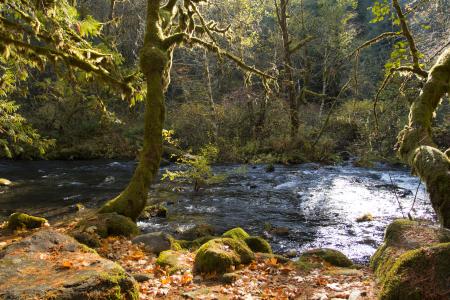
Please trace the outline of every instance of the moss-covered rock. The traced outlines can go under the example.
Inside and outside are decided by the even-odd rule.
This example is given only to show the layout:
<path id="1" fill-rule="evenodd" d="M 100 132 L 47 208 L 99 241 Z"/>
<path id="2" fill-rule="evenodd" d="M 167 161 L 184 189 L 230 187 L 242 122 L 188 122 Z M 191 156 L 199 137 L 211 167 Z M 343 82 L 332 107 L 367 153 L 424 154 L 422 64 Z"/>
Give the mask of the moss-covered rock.
<path id="1" fill-rule="evenodd" d="M 301 262 L 305 262 L 310 259 L 319 259 L 324 261 L 334 266 L 341 267 L 349 267 L 353 266 L 353 262 L 342 253 L 339 251 L 333 249 L 322 248 L 318 249 L 315 249 L 307 251 L 300 256 L 299 261 Z"/>
<path id="2" fill-rule="evenodd" d="M 237 266 L 241 264 L 247 264 L 254 260 L 255 256 L 245 243 L 239 240 L 230 238 L 220 238 L 211 240 L 199 248 L 196 255 L 194 265 L 194 269 L 196 272 L 207 273 L 211 273 L 215 272 L 220 273 L 224 273 L 230 270 L 233 266 Z"/>
<path id="3" fill-rule="evenodd" d="M 49 222 L 44 218 L 32 216 L 24 213 L 13 213 L 10 217 L 9 216 L 7 228 L 12 230 L 25 229 L 30 229 L 39 228 L 45 225 L 45 224 Z"/>
<path id="4" fill-rule="evenodd" d="M 290 262 L 292 261 L 288 258 L 282 255 L 270 253 L 264 253 L 258 252 L 260 253 L 255 253 L 256 259 L 258 262 L 262 262 L 267 260 L 268 259 L 274 259 L 274 257 L 277 261 L 277 263 L 285 264 Z"/>
<path id="5" fill-rule="evenodd" d="M 264 239 L 260 237 L 256 236 L 253 236 L 249 237 L 244 240 L 245 242 L 253 252 L 268 253 L 272 253 L 272 249 L 269 243 Z"/>
<path id="6" fill-rule="evenodd" d="M 158 205 L 154 205 L 146 206 L 138 218 L 138 220 L 147 220 L 153 217 L 155 217 L 166 218 L 168 214 L 168 209 L 164 206 L 160 204 Z"/>
<path id="7" fill-rule="evenodd" d="M 133 222 L 130 218 L 120 215 L 116 213 L 105 213 L 103 214 L 96 214 L 81 221 L 77 225 L 74 231 L 73 235 L 75 236 L 77 232 L 85 232 L 89 234 L 96 234 L 100 237 L 104 238 L 110 236 L 123 236 L 130 237 L 139 234 L 139 230 L 135 222 Z"/>
<path id="8" fill-rule="evenodd" d="M 212 226 L 208 224 L 199 224 L 179 234 L 178 237 L 179 238 L 183 240 L 189 240 L 191 241 L 200 238 L 208 236 L 214 236 L 216 232 L 215 228 Z"/>
<path id="9" fill-rule="evenodd" d="M 8 246 L 0 252 L 0 299 L 100 299 L 123 300 L 137 300 L 139 288 L 135 280 L 119 265 L 101 257 L 94 251 L 80 244 L 70 237 L 53 230 L 43 230 L 38 231 L 30 236 Z"/>
<path id="10" fill-rule="evenodd" d="M 413 221 L 402 219 L 393 221 L 386 229 L 384 242 L 377 250 L 371 259 L 370 265 L 376 276 L 381 288 L 381 299 L 441 299 L 432 292 L 440 290 L 443 283 L 439 281 L 445 274 L 446 278 L 450 278 L 450 268 L 448 268 L 450 253 L 450 235 L 449 231 L 435 226 L 425 221 Z M 416 286 L 415 282 L 421 282 Z"/>
<path id="11" fill-rule="evenodd" d="M 176 242 L 180 245 L 182 249 L 195 250 L 196 250 L 202 246 L 202 245 L 211 240 L 218 237 L 210 236 L 205 236 L 196 239 L 192 241 L 186 240 L 176 240 Z"/>
<path id="12" fill-rule="evenodd" d="M 238 240 L 242 240 L 242 241 L 251 236 L 241 228 L 239 227 L 238 227 L 230 230 L 229 230 L 222 235 L 223 237 L 236 239 Z"/>
<path id="13" fill-rule="evenodd" d="M 183 251 L 166 250 L 160 253 L 156 261 L 156 264 L 168 270 L 169 274 L 172 274 L 178 272 L 183 272 L 189 270 L 191 266 L 188 261 L 189 259 L 188 254 L 190 253 Z"/>
<path id="14" fill-rule="evenodd" d="M 441 243 L 430 247 L 426 247 L 408 251 L 402 254 L 395 262 L 386 275 L 382 287 L 380 295 L 380 299 L 386 300 L 403 299 L 419 299 L 443 299 L 447 296 L 449 291 L 450 267 L 450 243 Z"/>

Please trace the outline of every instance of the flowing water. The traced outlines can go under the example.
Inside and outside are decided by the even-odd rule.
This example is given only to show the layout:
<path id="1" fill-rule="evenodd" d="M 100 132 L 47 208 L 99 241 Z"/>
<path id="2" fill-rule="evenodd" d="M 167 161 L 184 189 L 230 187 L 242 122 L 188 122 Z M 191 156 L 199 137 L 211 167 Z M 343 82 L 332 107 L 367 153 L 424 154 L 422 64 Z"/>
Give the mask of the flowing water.
<path id="1" fill-rule="evenodd" d="M 163 231 L 175 234 L 199 224 L 207 223 L 213 225 L 219 233 L 239 225 L 252 234 L 266 236 L 277 253 L 299 251 L 316 247 L 331 247 L 342 251 L 357 262 L 366 263 L 382 241 L 384 229 L 392 220 L 410 212 L 413 217 L 431 219 L 435 218 L 423 185 L 418 188 L 418 179 L 409 175 L 408 170 L 380 165 L 372 169 L 354 167 L 350 164 L 334 166 L 321 166 L 314 163 L 289 166 L 276 166 L 274 172 L 266 173 L 264 165 L 243 166 L 239 165 L 225 165 L 213 167 L 215 172 L 229 174 L 226 180 L 195 193 L 190 185 L 180 182 L 164 182 L 154 185 L 149 193 L 151 203 L 164 202 L 170 211 L 168 219 L 156 218 L 137 223 L 144 232 Z M 90 207 L 99 206 L 103 201 L 119 193 L 128 181 L 135 166 L 135 162 L 128 162 L 100 160 L 96 161 L 50 161 L 20 162 L 0 161 L 0 175 L 17 183 L 14 187 L 0 189 L 0 217 L 6 218 L 10 213 L 19 210 L 55 218 L 78 202 Z M 375 219 L 371 222 L 356 222 L 357 218 L 369 212 Z M 270 232 L 269 227 L 282 229 L 284 235 L 277 235 Z M 409 211 L 415 198 L 414 210 Z"/>

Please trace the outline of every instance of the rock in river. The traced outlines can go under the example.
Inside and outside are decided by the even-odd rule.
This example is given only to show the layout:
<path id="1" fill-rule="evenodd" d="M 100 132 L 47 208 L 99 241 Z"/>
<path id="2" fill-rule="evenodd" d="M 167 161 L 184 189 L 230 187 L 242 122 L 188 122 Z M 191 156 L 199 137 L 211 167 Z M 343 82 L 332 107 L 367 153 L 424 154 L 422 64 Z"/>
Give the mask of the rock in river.
<path id="1" fill-rule="evenodd" d="M 111 261 L 101 257 L 94 251 L 76 241 L 72 238 L 53 230 L 41 230 L 32 235 L 3 249 L 0 253 L 0 299 L 69 299 L 118 299 L 131 300 L 138 299 L 138 286 L 135 280 L 125 272 L 123 268 Z"/>

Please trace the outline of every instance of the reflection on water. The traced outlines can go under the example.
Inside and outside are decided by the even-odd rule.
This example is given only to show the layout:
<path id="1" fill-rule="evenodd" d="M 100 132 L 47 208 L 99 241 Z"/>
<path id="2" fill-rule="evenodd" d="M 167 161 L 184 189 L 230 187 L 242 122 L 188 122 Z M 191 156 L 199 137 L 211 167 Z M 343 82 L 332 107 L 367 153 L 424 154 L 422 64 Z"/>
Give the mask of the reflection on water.
<path id="1" fill-rule="evenodd" d="M 382 240 L 384 228 L 394 219 L 403 216 L 398 202 L 402 205 L 405 215 L 410 209 L 418 184 L 418 179 L 410 176 L 406 169 L 394 169 L 383 166 L 373 169 L 356 168 L 349 165 L 320 167 L 314 163 L 295 166 L 277 166 L 274 173 L 266 173 L 262 165 L 248 167 L 246 173 L 230 171 L 241 166 L 218 166 L 214 168 L 216 172 L 230 172 L 228 180 L 194 194 L 190 186 L 180 183 L 160 183 L 155 185 L 149 193 L 151 202 L 163 202 L 169 207 L 169 219 L 156 218 L 139 224 L 144 231 L 162 230 L 173 233 L 181 232 L 197 224 L 210 223 L 220 232 L 239 225 L 253 234 L 260 234 L 268 237 L 275 251 L 284 252 L 293 249 L 300 251 L 314 247 L 330 247 L 338 249 L 359 262 L 366 262 Z M 0 176 L 19 182 L 18 186 L 7 191 L 0 191 L 0 215 L 6 216 L 17 209 L 51 215 L 51 211 L 59 207 L 82 203 L 93 208 L 103 201 L 117 194 L 126 184 L 132 173 L 135 162 L 89 161 L 63 162 L 52 161 L 48 162 L 0 162 Z M 434 218 L 425 190 L 420 186 L 412 215 L 421 218 Z M 278 236 L 263 231 L 269 225 L 276 228 L 282 227 L 288 230 L 288 235 Z M 357 223 L 356 218 L 368 213 L 376 217 L 373 222 Z"/>

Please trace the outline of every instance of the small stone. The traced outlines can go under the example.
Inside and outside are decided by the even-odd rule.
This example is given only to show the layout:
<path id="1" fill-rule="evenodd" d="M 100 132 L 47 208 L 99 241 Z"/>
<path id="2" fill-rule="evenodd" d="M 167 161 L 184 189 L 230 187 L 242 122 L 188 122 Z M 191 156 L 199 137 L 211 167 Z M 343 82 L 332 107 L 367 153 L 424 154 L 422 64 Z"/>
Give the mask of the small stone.
<path id="1" fill-rule="evenodd" d="M 148 281 L 154 277 L 148 274 L 141 273 L 137 273 L 132 275 L 135 280 L 140 283 L 143 282 Z"/>
<path id="2" fill-rule="evenodd" d="M 298 251 L 295 249 L 289 249 L 289 251 L 288 249 L 284 255 L 289 258 L 297 257 L 298 255 Z"/>
<path id="3" fill-rule="evenodd" d="M 230 284 L 236 281 L 240 278 L 240 275 L 236 273 L 224 273 L 222 277 L 222 281 L 225 283 Z"/>
<path id="4" fill-rule="evenodd" d="M 162 232 L 153 232 L 151 233 L 144 234 L 135 237 L 132 241 L 133 244 L 143 244 L 146 250 L 150 252 L 158 254 L 161 252 L 171 249 L 171 236 Z"/>

